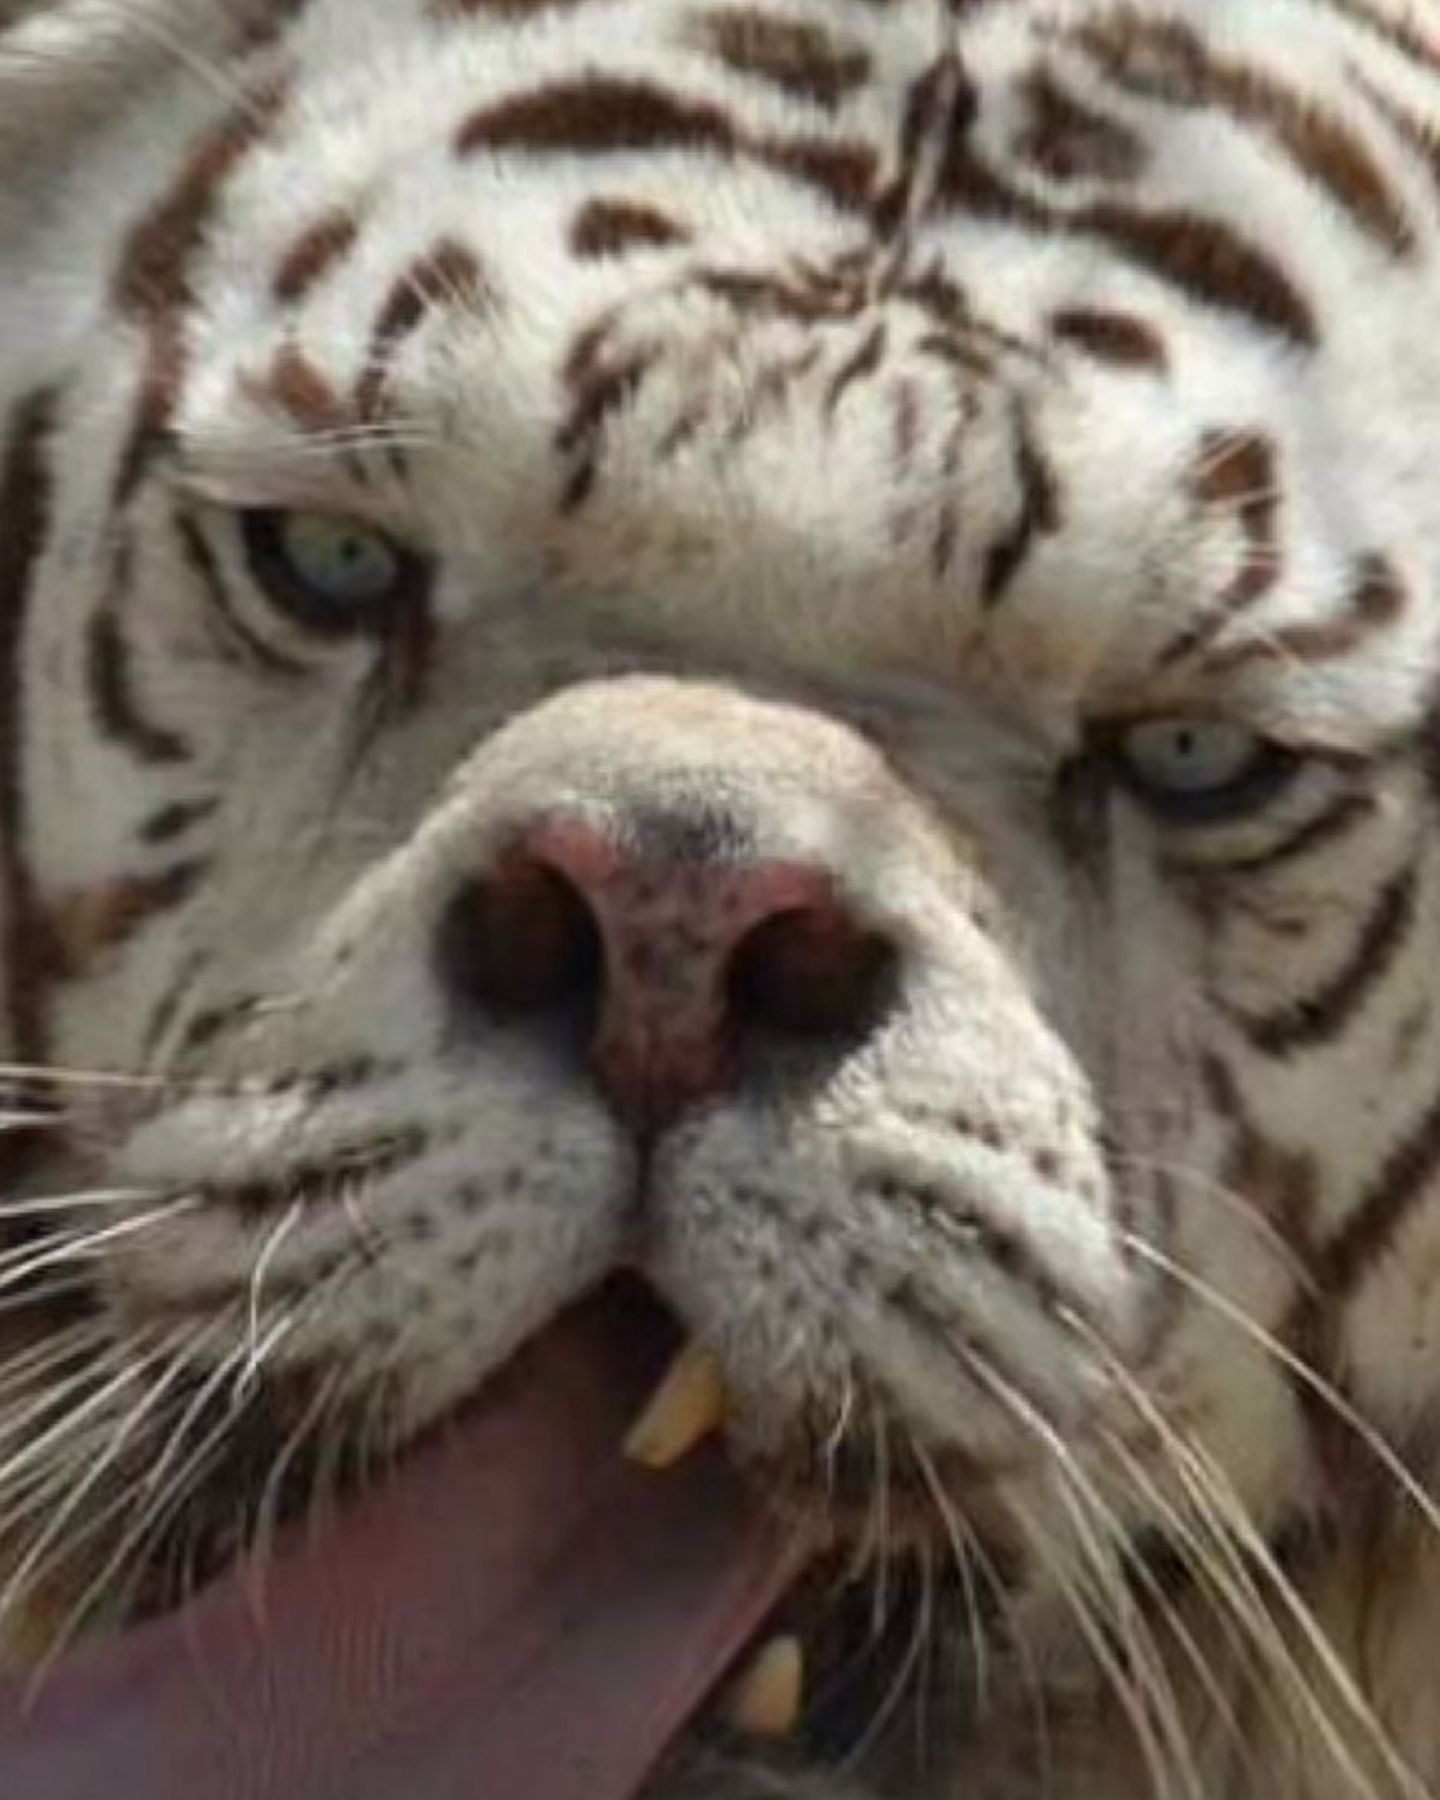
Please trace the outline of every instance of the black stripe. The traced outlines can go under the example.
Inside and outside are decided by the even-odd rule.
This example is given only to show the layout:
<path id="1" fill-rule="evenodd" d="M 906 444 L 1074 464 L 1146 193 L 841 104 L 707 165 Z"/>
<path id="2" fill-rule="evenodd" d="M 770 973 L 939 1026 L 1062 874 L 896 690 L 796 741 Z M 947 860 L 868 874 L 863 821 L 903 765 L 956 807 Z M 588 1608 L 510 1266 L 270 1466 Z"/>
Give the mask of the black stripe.
<path id="1" fill-rule="evenodd" d="M 1418 862 L 1411 860 L 1384 884 L 1347 958 L 1338 971 L 1313 993 L 1261 1018 L 1242 1017 L 1238 1020 L 1249 1042 L 1266 1055 L 1279 1057 L 1335 1039 L 1390 969 L 1414 922 L 1420 878 Z"/>
<path id="2" fill-rule="evenodd" d="M 1366 793 L 1347 793 L 1339 796 L 1317 814 L 1296 827 L 1277 843 L 1250 856 L 1223 863 L 1223 873 L 1249 875 L 1269 872 L 1333 842 L 1346 834 L 1359 823 L 1372 817 L 1375 811 L 1375 797 Z"/>
<path id="3" fill-rule="evenodd" d="M 1005 595 L 1029 555 L 1038 536 L 1057 532 L 1060 522 L 1057 488 L 1054 474 L 1033 436 L 1027 420 L 1022 413 L 1016 420 L 1016 471 L 1020 486 L 1020 502 L 1015 520 L 987 552 L 982 578 L 982 602 L 987 609 L 996 605 Z"/>
<path id="4" fill-rule="evenodd" d="M 0 897 L 3 901 L 3 950 L 12 1052 L 18 1061 L 45 1062 L 44 1000 L 49 974 L 48 942 L 23 847 L 28 823 L 23 758 L 24 714 L 22 660 L 26 608 L 35 571 L 50 524 L 52 483 L 45 452 L 55 421 L 59 394 L 48 388 L 19 401 L 8 423 L 0 469 Z"/>
<path id="5" fill-rule="evenodd" d="M 86 671 L 97 724 L 106 737 L 128 749 L 138 760 L 151 765 L 170 765 L 186 761 L 190 753 L 185 740 L 172 730 L 146 717 L 140 710 L 134 690 L 129 646 L 121 633 L 115 609 L 129 591 L 133 564 L 127 547 L 120 552 L 108 595 L 90 622 Z"/>
<path id="6" fill-rule="evenodd" d="M 1350 1294 L 1393 1237 L 1411 1204 L 1425 1196 L 1440 1165 L 1440 1094 L 1431 1102 L 1407 1135 L 1396 1145 L 1346 1221 L 1322 1251 L 1316 1270 L 1322 1295 L 1333 1303 Z"/>
<path id="7" fill-rule="evenodd" d="M 178 801 L 160 808 L 142 823 L 138 835 L 142 842 L 156 846 L 164 844 L 214 815 L 219 803 L 214 797 L 184 801 Z"/>
<path id="8" fill-rule="evenodd" d="M 219 567 L 211 547 L 196 522 L 181 513 L 175 522 L 184 556 L 192 571 L 204 588 L 214 616 L 248 661 L 288 680 L 303 679 L 313 672 L 304 663 L 286 656 L 258 635 L 232 605 L 229 585 Z"/>

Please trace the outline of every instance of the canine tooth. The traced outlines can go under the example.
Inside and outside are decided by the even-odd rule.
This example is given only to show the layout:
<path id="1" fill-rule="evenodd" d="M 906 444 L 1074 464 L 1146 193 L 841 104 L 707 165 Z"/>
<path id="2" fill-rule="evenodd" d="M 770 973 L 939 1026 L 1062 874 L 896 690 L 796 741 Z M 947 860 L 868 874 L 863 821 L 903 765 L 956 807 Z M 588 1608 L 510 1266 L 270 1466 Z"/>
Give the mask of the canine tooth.
<path id="1" fill-rule="evenodd" d="M 780 1739 L 788 1736 L 796 1726 L 802 1706 L 804 1679 L 804 1653 L 799 1638 L 787 1635 L 774 1638 L 758 1652 L 732 1694 L 728 1709 L 729 1722 L 739 1733 L 751 1738 Z"/>
<path id="2" fill-rule="evenodd" d="M 727 1406 L 722 1372 L 714 1355 L 693 1338 L 678 1352 L 643 1411 L 624 1440 L 624 1454 L 633 1461 L 655 1470 L 668 1469 L 680 1461 L 702 1440 L 723 1423 Z"/>

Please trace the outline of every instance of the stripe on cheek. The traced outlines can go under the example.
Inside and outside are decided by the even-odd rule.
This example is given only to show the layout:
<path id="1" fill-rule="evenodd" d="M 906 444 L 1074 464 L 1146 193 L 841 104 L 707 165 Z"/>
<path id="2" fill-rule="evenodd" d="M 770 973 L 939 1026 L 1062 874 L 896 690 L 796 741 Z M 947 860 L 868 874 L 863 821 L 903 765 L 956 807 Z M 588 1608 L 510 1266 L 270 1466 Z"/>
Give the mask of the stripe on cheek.
<path id="1" fill-rule="evenodd" d="M 130 555 L 122 553 L 111 590 L 90 623 L 85 671 L 94 718 L 103 736 L 147 765 L 173 765 L 187 761 L 190 747 L 175 731 L 147 716 L 140 705 L 133 676 L 131 652 L 115 611 L 129 588 Z"/>
<path id="2" fill-rule="evenodd" d="M 1317 989 L 1269 1014 L 1260 1017 L 1240 1016 L 1236 1021 L 1248 1041 L 1264 1055 L 1277 1059 L 1336 1040 L 1391 970 L 1409 939 L 1415 921 L 1420 877 L 1418 865 L 1411 861 L 1384 883 L 1347 956 L 1335 973 Z"/>
<path id="3" fill-rule="evenodd" d="M 95 973 L 98 965 L 155 919 L 186 901 L 202 882 L 209 865 L 201 860 L 188 860 L 155 875 L 123 877 L 61 897 L 47 909 L 48 955 L 56 979 L 73 980 Z"/>
<path id="4" fill-rule="evenodd" d="M 26 614 L 37 565 L 46 542 L 52 508 L 52 480 L 45 453 L 55 423 L 58 395 L 45 389 L 20 401 L 8 419 L 0 468 L 0 926 L 3 930 L 3 980 L 0 991 L 7 1002 L 13 1054 L 17 1060 L 36 1064 L 46 1062 L 45 1000 L 48 984 L 41 950 L 45 937 L 24 846 L 30 822 L 25 797 L 23 652 Z"/>

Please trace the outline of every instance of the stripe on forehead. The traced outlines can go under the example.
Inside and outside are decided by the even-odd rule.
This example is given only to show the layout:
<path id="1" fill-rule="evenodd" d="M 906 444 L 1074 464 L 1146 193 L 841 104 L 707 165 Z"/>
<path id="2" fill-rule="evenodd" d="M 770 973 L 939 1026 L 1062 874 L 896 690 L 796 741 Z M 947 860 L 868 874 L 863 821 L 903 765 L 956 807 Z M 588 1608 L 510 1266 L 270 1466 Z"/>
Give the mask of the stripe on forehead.
<path id="1" fill-rule="evenodd" d="M 164 440 L 178 408 L 187 366 L 186 316 L 193 303 L 194 264 L 225 187 L 246 157 L 272 134 L 282 117 L 286 95 L 283 88 L 271 83 L 237 105 L 202 138 L 165 193 L 133 229 L 122 247 L 115 287 L 115 301 L 123 316 L 144 330 L 144 363 L 134 420 L 120 462 L 113 499 L 117 508 L 129 501 L 155 447 Z"/>

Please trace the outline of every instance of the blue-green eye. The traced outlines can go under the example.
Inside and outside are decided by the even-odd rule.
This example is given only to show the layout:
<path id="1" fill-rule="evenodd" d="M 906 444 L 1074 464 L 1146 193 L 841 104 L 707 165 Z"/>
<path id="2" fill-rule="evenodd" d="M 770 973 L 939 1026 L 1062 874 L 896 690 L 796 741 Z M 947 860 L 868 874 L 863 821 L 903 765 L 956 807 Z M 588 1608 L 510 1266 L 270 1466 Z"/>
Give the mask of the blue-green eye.
<path id="1" fill-rule="evenodd" d="M 240 516 L 247 562 L 255 579 L 273 602 L 307 628 L 325 635 L 380 634 L 402 622 L 404 615 L 424 608 L 429 573 L 425 562 L 375 527 L 340 515 L 276 509 L 254 509 Z"/>
<path id="2" fill-rule="evenodd" d="M 1122 781 L 1155 812 L 1178 822 L 1219 822 L 1240 816 L 1270 799 L 1295 771 L 1298 762 L 1293 753 L 1241 725 L 1225 720 L 1179 714 L 1156 717 L 1121 727 L 1110 734 L 1109 755 Z"/>

